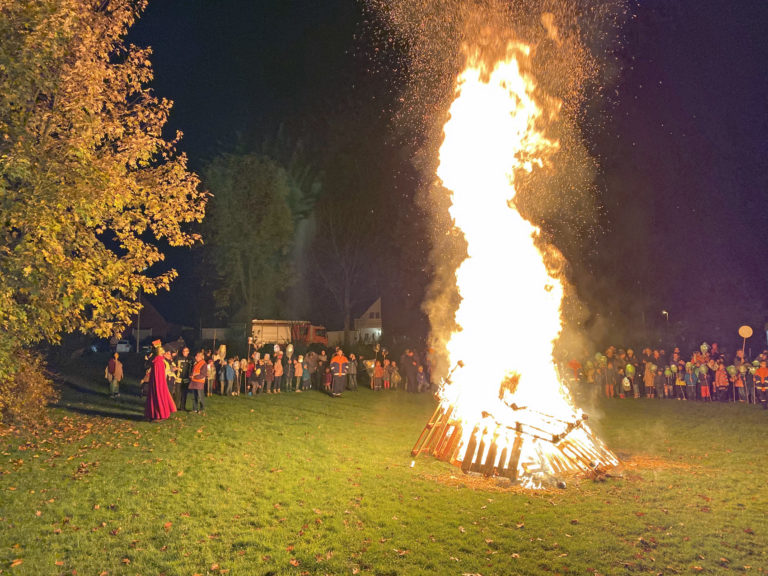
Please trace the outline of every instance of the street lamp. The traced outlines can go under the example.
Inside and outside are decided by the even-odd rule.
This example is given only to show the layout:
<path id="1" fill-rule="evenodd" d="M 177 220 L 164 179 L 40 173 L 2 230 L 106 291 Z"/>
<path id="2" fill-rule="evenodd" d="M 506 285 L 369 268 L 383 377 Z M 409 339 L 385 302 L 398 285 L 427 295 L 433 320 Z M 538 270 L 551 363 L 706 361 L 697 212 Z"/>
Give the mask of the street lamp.
<path id="1" fill-rule="evenodd" d="M 669 325 L 669 314 L 667 310 L 663 310 L 662 309 L 661 314 L 665 317 L 667 326 Z"/>

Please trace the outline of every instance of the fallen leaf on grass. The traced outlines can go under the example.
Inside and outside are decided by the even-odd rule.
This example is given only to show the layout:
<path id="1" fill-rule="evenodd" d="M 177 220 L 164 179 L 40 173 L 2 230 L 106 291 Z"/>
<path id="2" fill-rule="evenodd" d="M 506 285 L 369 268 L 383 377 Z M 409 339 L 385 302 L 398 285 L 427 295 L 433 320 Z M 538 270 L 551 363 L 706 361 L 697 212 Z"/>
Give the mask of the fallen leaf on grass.
<path id="1" fill-rule="evenodd" d="M 289 562 L 292 566 L 297 567 L 301 564 L 300 563 L 298 559 L 294 558 L 292 558 Z"/>
<path id="2" fill-rule="evenodd" d="M 465 533 L 466 531 L 464 527 L 463 526 L 459 526 L 458 529 L 461 533 Z"/>
<path id="3" fill-rule="evenodd" d="M 17 558 L 12 561 L 10 566 L 13 568 L 23 563 L 23 559 L 21 559 Z"/>
<path id="4" fill-rule="evenodd" d="M 166 532 L 170 531 L 170 530 L 172 526 L 172 522 L 169 521 L 164 524 L 164 529 Z"/>

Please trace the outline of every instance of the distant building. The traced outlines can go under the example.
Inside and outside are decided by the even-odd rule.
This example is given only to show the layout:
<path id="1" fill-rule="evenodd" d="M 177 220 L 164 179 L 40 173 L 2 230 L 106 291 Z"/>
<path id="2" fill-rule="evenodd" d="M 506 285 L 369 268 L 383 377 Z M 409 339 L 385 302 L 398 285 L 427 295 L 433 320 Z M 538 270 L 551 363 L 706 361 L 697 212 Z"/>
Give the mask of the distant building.
<path id="1" fill-rule="evenodd" d="M 353 328 L 349 334 L 349 342 L 354 344 L 358 343 L 365 344 L 372 344 L 379 341 L 382 335 L 382 327 L 381 298 L 378 298 L 362 315 L 354 319 Z M 338 345 L 343 343 L 344 337 L 344 330 L 339 331 L 328 331 L 328 345 Z"/>
<path id="2" fill-rule="evenodd" d="M 145 298 L 141 298 L 142 309 L 139 314 L 132 317 L 130 324 L 123 337 L 129 338 L 135 343 L 137 336 L 140 342 L 150 338 L 156 338 L 164 340 L 177 335 L 181 332 L 181 326 L 172 323 L 167 321 L 152 303 Z"/>

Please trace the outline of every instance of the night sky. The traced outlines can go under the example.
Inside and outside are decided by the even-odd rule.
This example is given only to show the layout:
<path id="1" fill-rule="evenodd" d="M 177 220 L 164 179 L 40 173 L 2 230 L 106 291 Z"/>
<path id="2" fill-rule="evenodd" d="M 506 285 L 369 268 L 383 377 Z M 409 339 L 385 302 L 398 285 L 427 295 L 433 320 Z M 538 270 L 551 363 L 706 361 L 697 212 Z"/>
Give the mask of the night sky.
<path id="1" fill-rule="evenodd" d="M 621 32 L 625 41 L 617 57 L 622 69 L 617 85 L 605 89 L 605 101 L 595 108 L 602 118 L 590 120 L 589 144 L 601 167 L 596 187 L 603 207 L 591 247 L 575 265 L 574 283 L 584 303 L 581 324 L 598 344 L 614 341 L 636 344 L 659 333 L 688 347 L 706 340 L 733 343 L 738 326 L 746 322 L 756 329 L 755 347 L 764 347 L 763 326 L 768 317 L 768 267 L 763 263 L 768 242 L 768 165 L 768 100 L 767 3 L 758 1 L 649 0 L 630 4 L 630 16 Z M 282 124 L 309 129 L 329 102 L 343 102 L 350 92 L 349 82 L 367 73 L 358 56 L 363 13 L 353 0 L 216 0 L 153 0 L 128 39 L 154 48 L 155 92 L 176 102 L 169 127 L 186 133 L 181 147 L 189 154 L 192 168 L 200 169 L 209 158 L 244 141 L 258 141 Z M 156 301 L 178 322 L 195 286 L 188 273 L 189 256 L 175 255 L 182 275 L 171 294 Z M 391 96 L 392 86 L 381 82 L 383 99 Z M 371 109 L 381 108 L 382 100 L 368 96 Z M 394 217 L 401 218 L 409 211 L 406 204 Z M 404 200 L 413 196 L 401 190 Z"/>

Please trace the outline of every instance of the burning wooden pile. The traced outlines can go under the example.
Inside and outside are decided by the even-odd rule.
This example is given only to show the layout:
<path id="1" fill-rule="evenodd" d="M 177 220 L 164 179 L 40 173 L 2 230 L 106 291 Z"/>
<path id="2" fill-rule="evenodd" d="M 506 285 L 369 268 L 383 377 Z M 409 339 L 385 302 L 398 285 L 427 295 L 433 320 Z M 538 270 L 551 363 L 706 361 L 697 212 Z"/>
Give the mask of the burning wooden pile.
<path id="1" fill-rule="evenodd" d="M 514 404 L 504 404 L 513 413 L 506 415 L 506 424 L 486 411 L 469 431 L 461 419 L 455 417 L 454 406 L 443 402 L 438 406 L 422 432 L 412 451 L 412 455 L 427 453 L 458 466 L 466 473 L 475 473 L 487 476 L 501 476 L 527 487 L 537 488 L 548 482 L 559 482 L 566 476 L 581 472 L 595 472 L 618 465 L 618 460 L 589 429 L 586 424 L 587 416 L 575 412 L 572 420 L 568 421 Z"/>

